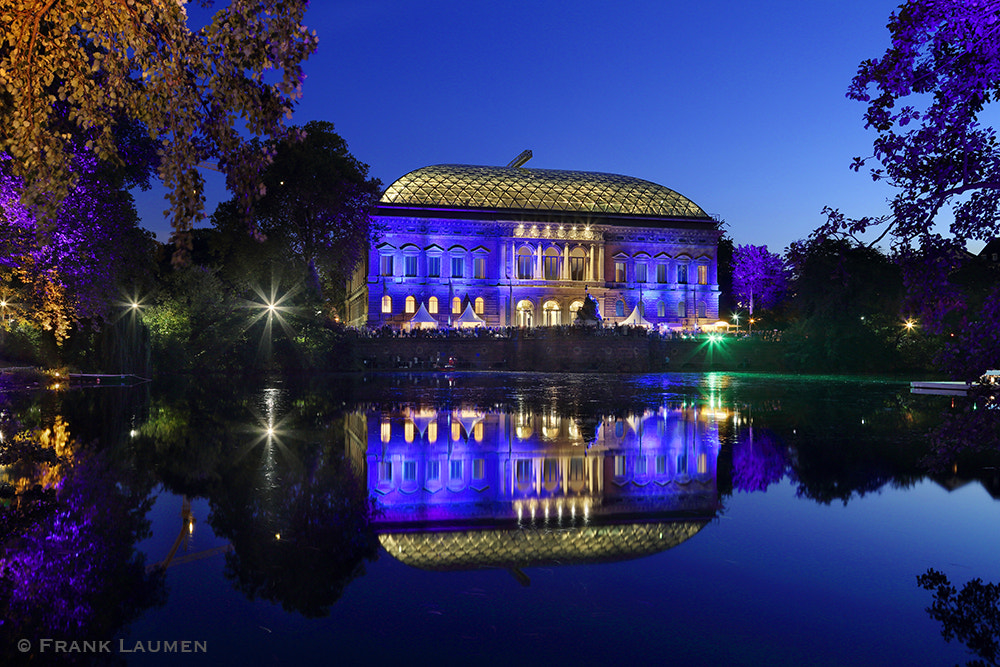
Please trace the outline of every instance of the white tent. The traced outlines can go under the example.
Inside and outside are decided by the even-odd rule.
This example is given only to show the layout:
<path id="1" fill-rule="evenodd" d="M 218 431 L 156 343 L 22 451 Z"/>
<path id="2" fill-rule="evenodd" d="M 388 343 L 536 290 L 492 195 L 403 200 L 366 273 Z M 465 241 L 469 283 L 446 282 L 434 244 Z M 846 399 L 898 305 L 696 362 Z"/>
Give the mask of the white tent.
<path id="1" fill-rule="evenodd" d="M 624 321 L 618 323 L 623 326 L 641 326 L 647 328 L 652 328 L 653 325 L 648 321 L 644 319 L 642 315 L 640 314 L 638 304 Z"/>
<path id="2" fill-rule="evenodd" d="M 466 308 L 458 319 L 454 322 L 454 326 L 460 328 L 473 328 L 486 325 L 485 321 L 475 313 L 471 303 L 466 306 Z"/>
<path id="3" fill-rule="evenodd" d="M 407 330 L 422 329 L 436 329 L 438 325 L 437 321 L 430 315 L 422 303 L 420 307 L 411 319 L 403 325 Z"/>

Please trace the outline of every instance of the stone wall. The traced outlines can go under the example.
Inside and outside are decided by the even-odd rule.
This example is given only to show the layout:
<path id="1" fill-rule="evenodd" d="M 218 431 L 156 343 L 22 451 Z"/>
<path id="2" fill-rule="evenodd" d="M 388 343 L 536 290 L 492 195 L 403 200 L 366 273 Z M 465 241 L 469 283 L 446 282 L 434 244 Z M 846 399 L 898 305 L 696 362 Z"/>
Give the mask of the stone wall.
<path id="1" fill-rule="evenodd" d="M 651 372 L 693 370 L 784 370 L 782 344 L 772 342 L 726 339 L 715 343 L 704 340 L 662 339 L 643 336 L 621 336 L 547 332 L 512 338 L 367 338 L 352 340 L 352 367 L 357 370 L 368 369 L 392 370 L 398 368 L 424 369 L 431 370 L 442 367 L 452 357 L 457 369 L 488 370 L 599 372 Z"/>

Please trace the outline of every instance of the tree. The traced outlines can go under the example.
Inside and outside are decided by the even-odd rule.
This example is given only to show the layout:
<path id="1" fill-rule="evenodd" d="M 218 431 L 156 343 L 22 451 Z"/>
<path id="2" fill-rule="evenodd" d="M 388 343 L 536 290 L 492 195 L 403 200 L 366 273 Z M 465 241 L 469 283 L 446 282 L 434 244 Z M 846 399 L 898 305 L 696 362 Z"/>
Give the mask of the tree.
<path id="1" fill-rule="evenodd" d="M 948 642 L 957 639 L 979 658 L 968 662 L 970 667 L 1000 664 L 1000 585 L 993 583 L 985 583 L 979 578 L 972 579 L 958 591 L 945 574 L 932 568 L 917 577 L 917 584 L 925 590 L 934 592 L 934 602 L 926 610 L 931 617 L 942 624 L 942 637 Z"/>
<path id="2" fill-rule="evenodd" d="M 992 329 L 982 313 L 1000 310 L 1000 285 L 980 297 L 957 288 L 951 279 L 967 259 L 966 242 L 994 238 L 1000 229 L 1000 149 L 994 129 L 979 123 L 992 102 L 1000 101 L 1000 0 L 908 0 L 890 18 L 891 45 L 882 57 L 863 61 L 848 91 L 848 97 L 866 103 L 865 124 L 877 132 L 872 157 L 854 159 L 853 168 L 858 171 L 872 160 L 880 164 L 869 171 L 874 180 L 884 180 L 896 188 L 889 217 L 850 219 L 835 209 L 826 208 L 827 222 L 814 233 L 815 238 L 840 237 L 857 238 L 866 231 L 883 228 L 871 246 L 888 236 L 898 253 L 910 298 L 925 331 L 950 337 L 958 333 L 963 340 L 947 343 L 952 352 L 942 357 L 971 359 L 972 349 L 991 349 L 988 339 L 978 339 L 975 332 Z M 945 364 L 944 369 L 971 379 L 1000 360 L 1000 353 L 995 352 L 959 369 Z M 937 232 L 938 215 L 949 206 L 953 219 L 949 226 L 949 239 Z"/>
<path id="3" fill-rule="evenodd" d="M 785 265 L 781 257 L 768 251 L 767 246 L 739 245 L 733 253 L 732 266 L 732 276 L 733 292 L 739 305 L 748 309 L 751 321 L 756 308 L 768 309 L 776 305 L 784 294 L 786 286 Z"/>
<path id="4" fill-rule="evenodd" d="M 282 263 L 294 257 L 304 270 L 308 287 L 317 295 L 341 288 L 370 241 L 372 234 L 370 216 L 381 190 L 380 181 L 368 178 L 368 166 L 350 154 L 346 141 L 335 132 L 333 123 L 313 121 L 301 129 L 302 141 L 275 145 L 273 161 L 264 174 L 263 181 L 266 191 L 255 211 L 255 225 L 278 253 Z M 239 235 L 233 205 L 221 207 L 213 222 L 217 228 L 232 235 Z"/>
<path id="5" fill-rule="evenodd" d="M 885 180 L 899 190 L 891 202 L 891 217 L 850 220 L 833 209 L 827 209 L 828 219 L 821 232 L 856 236 L 877 225 L 886 225 L 879 238 L 890 234 L 896 244 L 934 243 L 940 240 L 934 229 L 939 212 L 950 204 L 954 217 L 949 232 L 960 245 L 971 239 L 986 240 L 1000 231 L 1000 150 L 994 130 L 978 122 L 990 102 L 1000 100 L 1000 0 L 909 0 L 890 16 L 889 27 L 892 43 L 882 57 L 863 61 L 850 86 L 847 97 L 867 103 L 866 126 L 877 131 L 872 157 L 854 159 L 853 168 L 858 171 L 873 159 L 882 165 L 869 171 L 874 180 Z"/>
<path id="6" fill-rule="evenodd" d="M 16 312 L 22 318 L 53 332 L 56 341 L 61 344 L 75 324 L 85 320 L 96 326 L 112 319 L 114 302 L 119 296 L 119 288 L 131 287 L 148 279 L 148 263 L 153 245 L 151 235 L 140 229 L 132 197 L 125 189 L 128 179 L 120 172 L 88 155 L 76 157 L 76 185 L 65 197 L 43 235 L 38 232 L 39 219 L 18 199 L 24 183 L 6 172 L 13 160 L 0 160 L 0 267 L 7 270 L 3 287 L 19 294 Z"/>
<path id="7" fill-rule="evenodd" d="M 78 181 L 73 156 L 85 150 L 104 161 L 128 161 L 133 156 L 116 141 L 115 128 L 123 118 L 138 121 L 157 143 L 157 173 L 169 190 L 175 239 L 182 244 L 192 223 L 204 215 L 203 179 L 197 167 L 214 160 L 246 212 L 259 188 L 257 176 L 268 156 L 254 152 L 242 133 L 278 138 L 288 135 L 281 124 L 301 94 L 302 62 L 316 49 L 318 39 L 301 24 L 307 0 L 231 1 L 215 13 L 206 27 L 190 29 L 184 0 L 103 0 L 55 2 L 51 0 L 0 0 L 0 152 L 12 156 L 12 174 L 24 180 L 23 201 L 50 219 Z"/>
<path id="8" fill-rule="evenodd" d="M 896 362 L 895 339 L 900 330 L 901 317 L 902 281 L 898 266 L 876 249 L 857 245 L 845 240 L 794 242 L 786 252 L 791 274 L 789 311 L 796 322 L 783 335 L 795 367 L 803 370 L 858 371 L 892 367 Z"/>

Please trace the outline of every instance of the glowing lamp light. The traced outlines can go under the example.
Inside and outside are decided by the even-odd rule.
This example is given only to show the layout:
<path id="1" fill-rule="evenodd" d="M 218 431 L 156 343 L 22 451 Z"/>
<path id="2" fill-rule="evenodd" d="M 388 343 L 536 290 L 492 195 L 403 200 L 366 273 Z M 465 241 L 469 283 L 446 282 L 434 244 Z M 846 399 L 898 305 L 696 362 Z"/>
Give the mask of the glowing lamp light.
<path id="1" fill-rule="evenodd" d="M 912 330 L 915 326 L 915 324 L 914 320 L 910 319 L 904 323 L 904 327 L 908 330 Z"/>

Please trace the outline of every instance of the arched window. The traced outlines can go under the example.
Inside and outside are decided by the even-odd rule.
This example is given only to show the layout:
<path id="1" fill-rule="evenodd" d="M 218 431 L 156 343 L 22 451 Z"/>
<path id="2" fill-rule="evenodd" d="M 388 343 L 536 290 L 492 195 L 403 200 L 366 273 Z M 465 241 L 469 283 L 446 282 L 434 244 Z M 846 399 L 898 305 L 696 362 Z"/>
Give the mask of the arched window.
<path id="1" fill-rule="evenodd" d="M 615 316 L 620 317 L 625 317 L 625 305 L 622 300 L 618 300 L 615 304 Z"/>
<path id="2" fill-rule="evenodd" d="M 559 280 L 561 277 L 560 269 L 561 261 L 559 250 L 555 248 L 547 248 L 543 254 L 543 271 L 545 280 Z"/>
<path id="3" fill-rule="evenodd" d="M 577 247 L 572 250 L 570 254 L 570 279 L 574 281 L 582 281 L 586 280 L 586 253 L 584 249 Z"/>
<path id="4" fill-rule="evenodd" d="M 476 297 L 474 304 L 474 309 L 477 315 L 482 315 L 484 311 L 484 299 L 481 297 Z"/>
<path id="5" fill-rule="evenodd" d="M 547 326 L 557 326 L 561 325 L 561 308 L 557 301 L 547 301 L 543 306 L 544 324 Z"/>
<path id="6" fill-rule="evenodd" d="M 665 317 L 665 304 L 662 300 L 657 302 L 657 317 L 661 318 Z"/>
<path id="7" fill-rule="evenodd" d="M 583 302 L 578 300 L 572 302 L 569 307 L 570 315 L 570 322 L 573 323 L 576 321 L 576 317 L 578 312 L 583 306 Z"/>
<path id="8" fill-rule="evenodd" d="M 437 314 L 439 306 L 437 297 L 431 296 L 428 300 L 428 312 L 431 314 Z"/>
<path id="9" fill-rule="evenodd" d="M 518 326 L 524 328 L 533 326 L 533 318 L 534 306 L 529 300 L 523 300 L 517 303 L 517 318 Z"/>
<path id="10" fill-rule="evenodd" d="M 677 309 L 678 313 L 678 317 L 683 318 L 687 316 L 686 306 L 686 302 L 679 302 Z"/>
<path id="11" fill-rule="evenodd" d="M 534 257 L 532 251 L 529 247 L 521 247 L 517 252 L 517 279 L 533 279 Z"/>
<path id="12" fill-rule="evenodd" d="M 411 296 L 406 296 L 405 303 L 405 313 L 411 314 L 416 312 L 416 302 L 415 297 Z"/>
<path id="13" fill-rule="evenodd" d="M 458 297 L 454 297 L 452 300 L 452 314 L 461 314 L 461 299 Z"/>
<path id="14" fill-rule="evenodd" d="M 387 295 L 382 296 L 382 313 L 387 314 L 392 313 L 392 301 L 391 296 Z"/>

